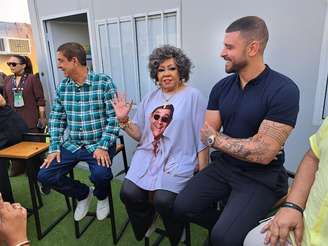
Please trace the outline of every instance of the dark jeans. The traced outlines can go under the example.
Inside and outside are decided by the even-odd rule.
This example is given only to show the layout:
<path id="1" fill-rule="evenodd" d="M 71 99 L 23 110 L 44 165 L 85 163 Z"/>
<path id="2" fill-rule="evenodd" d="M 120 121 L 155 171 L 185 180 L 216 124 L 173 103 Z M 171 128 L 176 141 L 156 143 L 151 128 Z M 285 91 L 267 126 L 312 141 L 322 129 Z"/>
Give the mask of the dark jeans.
<path id="1" fill-rule="evenodd" d="M 211 244 L 217 246 L 241 246 L 245 237 L 250 230 L 257 225 L 258 221 L 264 218 L 273 206 L 275 202 L 279 199 L 274 191 L 250 178 L 242 175 L 241 170 L 230 165 L 213 162 L 205 169 L 193 177 L 182 191 L 178 195 L 175 201 L 174 208 L 175 215 L 179 218 L 181 218 L 186 222 L 188 221 L 196 223 L 210 230 L 211 230 Z M 226 203 L 222 212 L 219 212 L 216 205 L 218 201 L 223 201 Z"/>
<path id="2" fill-rule="evenodd" d="M 140 188 L 128 179 L 125 179 L 123 183 L 120 195 L 122 201 L 125 205 L 135 236 L 138 241 L 142 240 L 144 237 L 146 232 L 152 223 L 154 218 L 155 212 L 159 213 L 163 221 L 167 234 L 172 245 L 178 245 L 179 241 L 181 237 L 184 226 L 184 224 L 176 220 L 173 216 L 173 205 L 177 194 L 169 191 L 163 190 L 157 190 L 153 192 L 148 191 Z M 152 199 L 149 198 L 152 196 Z"/>
<path id="3" fill-rule="evenodd" d="M 8 161 L 5 159 L 0 158 L 0 191 L 2 195 L 3 200 L 8 202 L 13 203 L 14 201 L 11 186 L 8 174 Z"/>
<path id="4" fill-rule="evenodd" d="M 48 168 L 44 168 L 39 171 L 38 175 L 38 179 L 44 186 L 52 188 L 59 192 L 63 194 L 74 198 L 80 201 L 84 199 L 88 196 L 89 192 L 89 188 L 87 185 L 83 184 L 76 180 L 72 180 L 72 179 L 66 175 L 76 166 L 79 161 L 84 161 L 88 163 L 91 174 L 90 177 L 91 182 L 95 185 L 94 195 L 99 199 L 97 200 L 102 200 L 106 198 L 108 193 L 109 183 L 113 176 L 110 168 L 105 167 L 98 165 L 96 160 L 93 156 L 93 153 L 89 153 L 84 147 L 73 153 L 61 147 L 61 162 L 59 163 L 55 160 L 53 160 Z M 112 146 L 108 152 L 111 158 L 111 160 L 115 153 L 116 146 Z"/>

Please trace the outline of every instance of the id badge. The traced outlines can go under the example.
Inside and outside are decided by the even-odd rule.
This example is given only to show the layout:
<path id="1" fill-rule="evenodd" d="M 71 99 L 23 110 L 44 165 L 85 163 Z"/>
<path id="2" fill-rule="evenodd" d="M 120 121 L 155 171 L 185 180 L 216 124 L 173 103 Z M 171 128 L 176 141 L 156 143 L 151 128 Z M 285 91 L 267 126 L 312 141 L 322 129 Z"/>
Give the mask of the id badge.
<path id="1" fill-rule="evenodd" d="M 14 93 L 14 107 L 23 107 L 24 105 L 24 101 L 22 91 L 17 91 L 15 92 Z"/>

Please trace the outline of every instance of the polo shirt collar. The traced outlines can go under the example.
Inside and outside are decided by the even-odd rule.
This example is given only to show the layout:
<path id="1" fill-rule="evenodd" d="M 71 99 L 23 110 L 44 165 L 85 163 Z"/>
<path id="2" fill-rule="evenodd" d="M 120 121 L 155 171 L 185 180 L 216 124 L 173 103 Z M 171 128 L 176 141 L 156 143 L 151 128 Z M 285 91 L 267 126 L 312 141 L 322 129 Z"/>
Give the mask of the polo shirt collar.
<path id="1" fill-rule="evenodd" d="M 255 85 L 261 82 L 267 75 L 270 71 L 271 70 L 269 66 L 266 63 L 265 65 L 265 69 L 256 77 L 248 82 L 247 85 L 251 85 L 249 84 Z M 237 74 L 236 79 L 236 81 L 240 87 L 240 81 L 239 74 Z"/>
<path id="2" fill-rule="evenodd" d="M 92 72 L 90 72 L 88 71 L 87 77 L 82 86 L 86 85 L 89 86 L 91 85 Z M 80 87 L 76 82 L 69 77 L 68 78 L 68 84 L 75 85 L 75 86 Z"/>

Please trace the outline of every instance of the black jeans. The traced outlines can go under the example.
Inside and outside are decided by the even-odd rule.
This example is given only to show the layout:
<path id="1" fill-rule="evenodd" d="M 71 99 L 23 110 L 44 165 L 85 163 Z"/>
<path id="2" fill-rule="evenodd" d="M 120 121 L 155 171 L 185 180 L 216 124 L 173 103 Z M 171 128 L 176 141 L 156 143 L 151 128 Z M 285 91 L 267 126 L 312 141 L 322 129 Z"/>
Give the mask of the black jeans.
<path id="1" fill-rule="evenodd" d="M 168 236 L 170 241 L 171 245 L 178 245 L 184 226 L 184 224 L 176 220 L 173 216 L 173 205 L 177 194 L 169 191 L 163 190 L 157 190 L 153 192 L 148 191 L 140 188 L 135 184 L 129 180 L 125 179 L 122 186 L 121 190 L 120 195 L 122 201 L 125 205 L 136 239 L 139 241 L 143 239 L 146 232 L 152 223 L 154 218 L 155 212 L 159 213 L 162 219 Z M 152 196 L 152 199 L 149 197 Z"/>
<path id="2" fill-rule="evenodd" d="M 226 164 L 213 162 L 205 169 L 193 177 L 182 191 L 178 195 L 175 201 L 174 208 L 175 215 L 186 222 L 194 222 L 210 230 L 211 232 L 211 243 L 216 246 L 241 246 L 245 237 L 250 230 L 257 225 L 258 221 L 264 218 L 279 198 L 274 191 L 266 186 L 255 181 L 248 177 L 243 175 L 240 169 Z M 218 201 L 224 201 L 225 205 L 223 211 L 219 212 L 216 205 Z"/>

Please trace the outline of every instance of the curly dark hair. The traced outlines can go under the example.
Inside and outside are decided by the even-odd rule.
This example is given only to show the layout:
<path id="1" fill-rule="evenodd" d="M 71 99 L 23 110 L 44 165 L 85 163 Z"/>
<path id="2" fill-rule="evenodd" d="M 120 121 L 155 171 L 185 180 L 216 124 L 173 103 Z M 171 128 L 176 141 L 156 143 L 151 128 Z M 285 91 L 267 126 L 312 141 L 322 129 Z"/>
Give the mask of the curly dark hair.
<path id="1" fill-rule="evenodd" d="M 185 82 L 189 81 L 189 77 L 192 64 L 191 61 L 184 53 L 181 49 L 170 45 L 165 45 L 158 48 L 154 49 L 149 58 L 148 68 L 149 68 L 150 76 L 153 80 L 154 79 L 157 83 L 158 79 L 157 77 L 158 67 L 166 60 L 174 57 L 180 77 Z"/>

